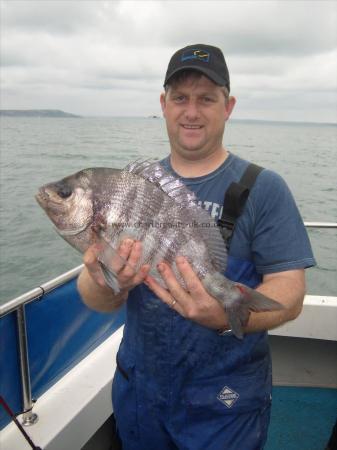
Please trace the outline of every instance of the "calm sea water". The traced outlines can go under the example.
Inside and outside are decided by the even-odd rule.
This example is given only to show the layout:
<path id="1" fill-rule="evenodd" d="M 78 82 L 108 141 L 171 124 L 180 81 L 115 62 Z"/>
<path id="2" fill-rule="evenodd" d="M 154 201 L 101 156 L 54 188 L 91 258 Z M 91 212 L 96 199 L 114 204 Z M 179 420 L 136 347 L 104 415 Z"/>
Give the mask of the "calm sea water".
<path id="1" fill-rule="evenodd" d="M 1 200 L 0 221 L 1 243 L 0 266 L 0 304 L 82 263 L 81 257 L 55 233 L 49 221 L 34 199 L 37 188 L 43 184 L 90 166 L 122 167 L 132 160 L 141 157 L 164 157 L 169 150 L 164 121 L 160 119 L 134 118 L 83 118 L 79 119 L 31 118 L 1 118 Z M 227 125 L 224 142 L 230 151 L 280 173 L 287 180 L 305 221 L 337 221 L 336 188 L 336 168 L 337 126 L 323 125 L 233 121 Z M 309 230 L 310 237 L 318 264 L 316 268 L 308 270 L 308 291 L 313 294 L 337 295 L 337 230 Z"/>

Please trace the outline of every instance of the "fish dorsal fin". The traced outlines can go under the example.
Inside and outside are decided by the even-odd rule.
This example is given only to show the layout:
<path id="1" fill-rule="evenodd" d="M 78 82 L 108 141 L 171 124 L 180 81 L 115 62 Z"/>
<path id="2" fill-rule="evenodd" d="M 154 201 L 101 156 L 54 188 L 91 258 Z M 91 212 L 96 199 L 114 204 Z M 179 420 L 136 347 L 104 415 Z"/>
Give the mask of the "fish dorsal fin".
<path id="1" fill-rule="evenodd" d="M 189 190 L 184 184 L 184 183 L 173 175 L 168 173 L 158 161 L 148 160 L 137 160 L 132 163 L 128 164 L 123 170 L 139 176 L 157 185 L 168 195 L 176 200 L 182 207 L 186 206 L 187 207 L 196 204 L 197 200 L 194 193 Z"/>
<path id="2" fill-rule="evenodd" d="M 203 239 L 206 243 L 211 255 L 214 267 L 220 272 L 224 272 L 226 268 L 227 250 L 223 239 L 214 219 L 203 208 L 197 204 L 197 199 L 194 193 L 188 189 L 182 181 L 173 175 L 168 173 L 159 162 L 148 159 L 149 160 L 137 160 L 127 165 L 123 170 L 141 177 L 156 185 L 169 196 L 175 200 L 182 208 L 188 208 L 190 218 L 198 227 Z"/>
<path id="3" fill-rule="evenodd" d="M 133 173 L 138 175 L 139 174 L 145 169 L 157 162 L 151 159 L 141 160 L 143 159 L 138 159 L 128 164 L 123 170 L 123 171 Z"/>

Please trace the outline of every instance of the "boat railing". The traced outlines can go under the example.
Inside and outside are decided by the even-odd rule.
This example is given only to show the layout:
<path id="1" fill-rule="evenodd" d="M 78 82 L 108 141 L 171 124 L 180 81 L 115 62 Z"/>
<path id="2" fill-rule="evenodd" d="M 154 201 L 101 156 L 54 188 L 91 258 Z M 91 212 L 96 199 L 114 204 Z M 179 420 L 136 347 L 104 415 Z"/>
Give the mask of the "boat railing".
<path id="1" fill-rule="evenodd" d="M 306 227 L 307 228 L 337 228 L 337 222 L 304 222 L 304 224 Z"/>
<path id="2" fill-rule="evenodd" d="M 37 415 L 32 411 L 33 405 L 29 364 L 28 346 L 25 311 L 25 306 L 29 303 L 42 298 L 46 293 L 50 292 L 58 287 L 75 278 L 81 271 L 84 265 L 82 264 L 55 278 L 13 299 L 0 306 L 0 318 L 10 313 L 15 312 L 17 325 L 18 347 L 20 373 L 22 389 L 22 402 L 23 408 L 22 423 L 26 426 L 34 424 L 38 419 Z M 303 222 L 307 228 L 337 228 L 337 222 Z"/>
<path id="3" fill-rule="evenodd" d="M 6 303 L 0 306 L 0 318 L 15 311 L 16 315 L 19 363 L 22 392 L 22 400 L 23 410 L 22 423 L 26 426 L 34 424 L 38 420 L 38 416 L 32 411 L 33 405 L 29 364 L 28 345 L 25 310 L 25 305 L 35 300 L 40 299 L 47 293 L 76 277 L 83 268 L 82 264 L 42 285 L 21 295 Z"/>

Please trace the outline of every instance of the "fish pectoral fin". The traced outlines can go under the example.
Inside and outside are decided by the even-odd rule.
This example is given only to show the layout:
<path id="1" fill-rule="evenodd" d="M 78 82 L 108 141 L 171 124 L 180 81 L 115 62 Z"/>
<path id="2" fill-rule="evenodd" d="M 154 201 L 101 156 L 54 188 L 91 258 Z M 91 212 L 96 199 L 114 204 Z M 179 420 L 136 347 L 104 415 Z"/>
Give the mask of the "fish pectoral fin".
<path id="1" fill-rule="evenodd" d="M 119 255 L 118 251 L 111 243 L 107 236 L 104 235 L 104 232 L 100 232 L 97 236 L 98 240 L 97 242 L 100 244 L 101 248 L 98 258 L 105 280 L 108 286 L 110 286 L 116 294 L 120 292 L 120 288 L 118 280 L 118 273 L 126 267 L 127 267 L 130 275 L 131 276 L 136 273 L 136 270 L 126 259 Z"/>
<path id="2" fill-rule="evenodd" d="M 113 290 L 116 295 L 120 292 L 120 287 L 118 282 L 117 275 L 116 273 L 108 269 L 103 262 L 99 261 L 100 266 L 106 282 L 109 287 Z"/>

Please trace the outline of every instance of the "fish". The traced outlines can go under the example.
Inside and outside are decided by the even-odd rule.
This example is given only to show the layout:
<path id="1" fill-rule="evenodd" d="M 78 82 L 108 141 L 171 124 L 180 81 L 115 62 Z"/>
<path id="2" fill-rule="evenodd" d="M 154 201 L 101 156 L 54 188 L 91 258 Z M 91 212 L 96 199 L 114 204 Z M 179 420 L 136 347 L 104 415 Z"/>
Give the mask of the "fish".
<path id="1" fill-rule="evenodd" d="M 165 170 L 159 161 L 143 160 L 129 163 L 124 169 L 98 167 L 85 169 L 55 182 L 49 183 L 39 188 L 35 198 L 55 226 L 57 233 L 82 254 L 94 243 L 99 242 L 102 249 L 98 257 L 107 284 L 118 294 L 119 290 L 116 266 L 116 258 L 120 259 L 119 263 L 124 266 L 129 263 L 119 256 L 117 250 L 124 238 L 142 242 L 142 254 L 135 272 L 144 264 L 150 264 L 150 273 L 164 288 L 166 286 L 157 269 L 158 262 L 165 261 L 170 265 L 180 284 L 185 288 L 184 281 L 175 263 L 176 256 L 183 256 L 188 260 L 207 292 L 217 300 L 227 313 L 230 328 L 237 338 L 243 339 L 243 328 L 251 312 L 281 310 L 283 305 L 244 285 L 230 280 L 224 276 L 227 262 L 227 253 L 226 246 L 216 222 L 197 202 L 195 194 L 188 189 L 181 180 Z"/>

